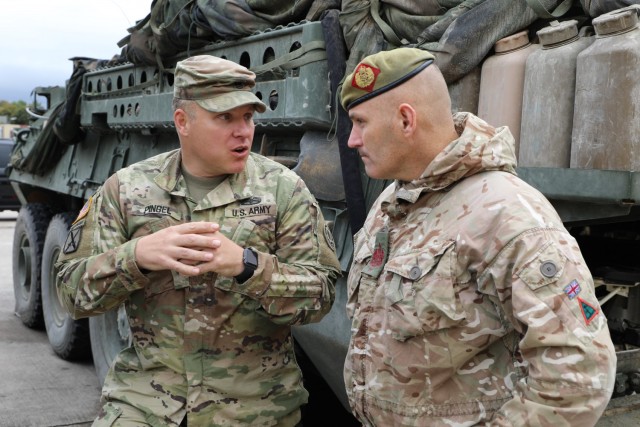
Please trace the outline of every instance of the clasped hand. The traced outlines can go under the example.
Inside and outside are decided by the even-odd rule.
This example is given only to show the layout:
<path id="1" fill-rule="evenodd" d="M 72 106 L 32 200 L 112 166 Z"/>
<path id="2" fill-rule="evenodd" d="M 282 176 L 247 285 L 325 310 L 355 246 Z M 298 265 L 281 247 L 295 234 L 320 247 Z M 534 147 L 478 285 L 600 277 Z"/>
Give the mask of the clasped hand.
<path id="1" fill-rule="evenodd" d="M 139 268 L 153 271 L 164 270 L 173 270 L 185 276 L 195 276 L 211 271 L 227 277 L 233 277 L 243 272 L 242 256 L 243 248 L 227 238 L 219 231 L 220 227 L 217 223 L 207 222 L 192 222 L 169 227 L 143 237 L 138 240 L 135 251 L 136 262 Z"/>

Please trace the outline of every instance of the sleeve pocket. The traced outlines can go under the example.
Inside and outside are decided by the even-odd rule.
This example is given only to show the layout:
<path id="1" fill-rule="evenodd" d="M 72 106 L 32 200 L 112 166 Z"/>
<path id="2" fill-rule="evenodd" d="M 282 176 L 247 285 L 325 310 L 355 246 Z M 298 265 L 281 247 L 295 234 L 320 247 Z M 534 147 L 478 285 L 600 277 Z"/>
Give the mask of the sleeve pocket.
<path id="1" fill-rule="evenodd" d="M 553 243 L 549 242 L 522 268 L 515 273 L 532 291 L 536 291 L 545 287 L 550 284 L 557 282 L 559 277 L 562 277 L 567 259 L 565 255 L 555 247 Z"/>

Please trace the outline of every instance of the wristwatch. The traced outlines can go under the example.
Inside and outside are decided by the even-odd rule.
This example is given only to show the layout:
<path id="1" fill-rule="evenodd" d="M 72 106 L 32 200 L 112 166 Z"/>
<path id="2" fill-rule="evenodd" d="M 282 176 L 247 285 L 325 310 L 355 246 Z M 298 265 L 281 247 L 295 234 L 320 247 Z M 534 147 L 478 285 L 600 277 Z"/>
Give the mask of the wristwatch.
<path id="1" fill-rule="evenodd" d="M 257 254 L 255 250 L 251 248 L 245 248 L 243 252 L 243 261 L 244 269 L 239 275 L 235 276 L 235 280 L 239 283 L 243 283 L 247 280 L 252 277 L 258 265 L 258 258 Z"/>

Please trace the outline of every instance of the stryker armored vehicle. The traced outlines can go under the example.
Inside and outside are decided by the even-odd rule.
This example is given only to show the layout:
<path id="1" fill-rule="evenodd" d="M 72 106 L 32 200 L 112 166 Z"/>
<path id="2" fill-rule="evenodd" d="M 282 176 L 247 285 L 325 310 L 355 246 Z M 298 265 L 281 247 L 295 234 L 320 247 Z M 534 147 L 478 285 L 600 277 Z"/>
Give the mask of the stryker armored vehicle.
<path id="1" fill-rule="evenodd" d="M 72 360 L 92 356 L 98 376 L 102 381 L 111 362 L 121 349 L 130 344 L 131 337 L 124 307 L 102 316 L 73 321 L 60 305 L 55 292 L 55 262 L 67 236 L 67 231 L 83 205 L 109 175 L 130 164 L 179 146 L 172 119 L 173 69 L 177 61 L 193 54 L 209 54 L 229 59 L 257 72 L 256 94 L 269 107 L 266 112 L 255 116 L 256 129 L 253 150 L 287 165 L 305 180 L 331 224 L 344 275 L 336 284 L 336 300 L 332 310 L 321 323 L 295 328 L 294 333 L 306 379 L 316 378 L 329 387 L 317 392 L 310 384 L 311 401 L 331 402 L 318 393 L 332 394 L 341 412 L 348 408 L 341 372 L 348 342 L 350 322 L 346 316 L 346 279 L 353 253 L 352 237 L 362 224 L 367 210 L 388 182 L 369 179 L 360 166 L 357 154 L 345 147 L 351 124 L 337 102 L 336 91 L 347 67 L 358 62 L 345 47 L 338 11 L 327 8 L 321 19 L 299 21 L 262 30 L 231 40 L 216 40 L 145 63 L 126 61 L 98 61 L 81 57 L 73 58 L 73 74 L 64 86 L 37 87 L 29 111 L 33 119 L 29 128 L 18 133 L 10 167 L 10 178 L 22 205 L 16 224 L 13 248 L 13 276 L 16 304 L 14 309 L 26 326 L 45 327 L 52 347 L 60 357 Z M 635 256 L 640 250 L 640 170 L 543 166 L 517 168 L 519 176 L 541 191 L 554 204 L 570 232 L 577 238 L 597 285 L 597 291 L 618 351 L 618 372 L 614 396 L 601 423 L 615 418 L 624 425 L 637 424 L 640 404 L 640 273 Z M 455 107 L 477 113 L 479 93 L 460 89 L 459 81 L 475 74 L 453 67 L 446 73 Z M 380 14 L 372 12 L 368 24 L 378 28 L 384 40 L 368 50 L 393 49 L 388 25 L 380 21 Z M 496 39 L 524 29 L 504 29 L 481 43 L 491 47 Z M 532 38 L 549 20 L 537 19 L 525 28 Z M 478 70 L 485 58 L 483 54 L 469 69 Z M 627 116 L 628 125 L 638 127 L 637 117 Z M 606 144 L 616 146 L 616 134 Z M 325 414 L 337 414 L 328 407 Z M 411 45 L 406 39 L 398 43 Z"/>

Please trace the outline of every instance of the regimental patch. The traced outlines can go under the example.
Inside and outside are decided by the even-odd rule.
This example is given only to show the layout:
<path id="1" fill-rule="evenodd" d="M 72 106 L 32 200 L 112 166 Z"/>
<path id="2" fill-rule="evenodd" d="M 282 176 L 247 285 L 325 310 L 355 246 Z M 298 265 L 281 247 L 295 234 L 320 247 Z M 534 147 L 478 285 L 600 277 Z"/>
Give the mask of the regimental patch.
<path id="1" fill-rule="evenodd" d="M 79 247 L 83 228 L 85 223 L 81 223 L 74 226 L 70 229 L 65 242 L 62 250 L 64 254 L 68 254 L 76 252 Z"/>
<path id="2" fill-rule="evenodd" d="M 385 252 L 381 245 L 379 244 L 378 244 L 374 251 L 373 255 L 369 263 L 370 267 L 378 267 L 382 265 L 383 265 L 385 258 Z"/>
<path id="3" fill-rule="evenodd" d="M 93 196 L 91 196 L 85 203 L 81 210 L 80 211 L 77 217 L 74 221 L 73 224 L 77 223 L 79 221 L 85 217 L 89 212 L 93 202 Z"/>
<path id="4" fill-rule="evenodd" d="M 574 298 L 581 292 L 581 288 L 577 280 L 574 280 L 562 290 L 566 293 L 570 300 Z"/>
<path id="5" fill-rule="evenodd" d="M 353 87 L 369 92 L 373 91 L 375 84 L 377 78 L 380 72 L 380 69 L 371 66 L 363 63 L 360 63 L 354 72 L 351 83 Z"/>
<path id="6" fill-rule="evenodd" d="M 584 300 L 578 296 L 578 301 L 580 305 L 581 311 L 587 325 L 589 325 L 593 319 L 595 319 L 599 313 L 599 309 L 598 309 Z"/>
<path id="7" fill-rule="evenodd" d="M 377 278 L 380 274 L 386 262 L 388 256 L 389 234 L 388 230 L 384 229 L 376 234 L 373 253 L 371 258 L 363 270 L 363 272 L 372 277 Z"/>

